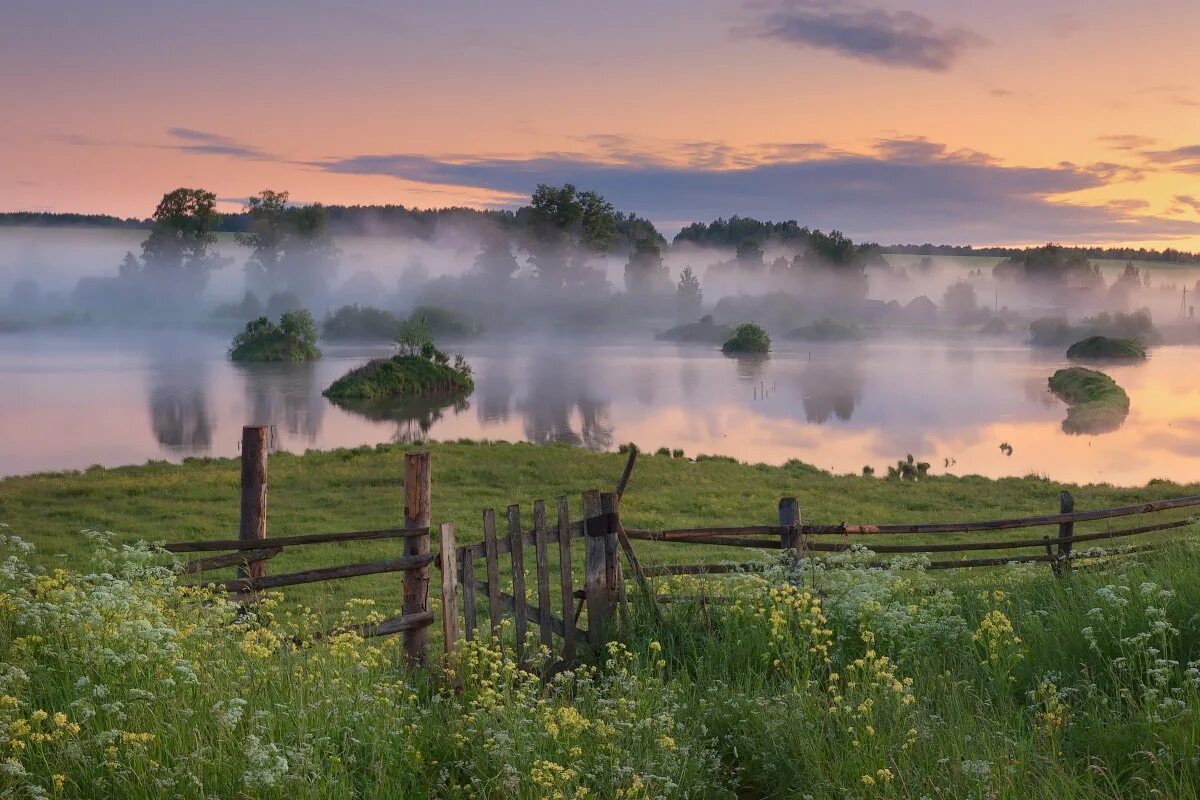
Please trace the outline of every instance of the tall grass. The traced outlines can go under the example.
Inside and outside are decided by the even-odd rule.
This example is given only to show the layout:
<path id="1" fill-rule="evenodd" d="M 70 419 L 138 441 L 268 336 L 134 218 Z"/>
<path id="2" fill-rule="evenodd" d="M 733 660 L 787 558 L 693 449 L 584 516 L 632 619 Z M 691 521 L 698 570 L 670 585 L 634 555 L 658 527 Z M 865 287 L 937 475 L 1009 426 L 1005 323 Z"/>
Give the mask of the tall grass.
<path id="1" fill-rule="evenodd" d="M 494 641 L 469 644 L 450 671 L 407 669 L 395 639 L 364 640 L 351 632 L 315 640 L 331 610 L 293 605 L 271 595 L 249 609 L 177 583 L 163 553 L 91 534 L 91 568 L 74 572 L 41 565 L 21 538 L 5 534 L 0 585 L 0 795 L 16 797 L 649 798 L 1030 798 L 1193 797 L 1200 784 L 1200 617 L 1200 552 L 1190 540 L 1150 560 L 1054 577 L 1044 570 L 1013 566 L 952 583 L 903 561 L 888 569 L 862 569 L 851 555 L 837 570 L 785 563 L 764 574 L 672 579 L 659 622 L 639 604 L 597 661 L 548 678 L 538 673 L 546 653 L 531 656 L 528 671 Z M 347 624 L 379 616 L 371 601 L 350 601 L 340 615 Z"/>

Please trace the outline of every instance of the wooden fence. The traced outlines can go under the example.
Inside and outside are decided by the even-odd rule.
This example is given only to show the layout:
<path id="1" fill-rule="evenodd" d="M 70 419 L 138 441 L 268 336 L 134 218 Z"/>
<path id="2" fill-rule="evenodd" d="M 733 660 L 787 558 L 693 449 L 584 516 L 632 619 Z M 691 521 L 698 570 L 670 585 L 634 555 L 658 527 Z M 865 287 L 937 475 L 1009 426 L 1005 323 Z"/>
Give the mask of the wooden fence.
<path id="1" fill-rule="evenodd" d="M 657 530 L 626 529 L 620 520 L 620 503 L 636 461 L 637 451 L 632 448 L 615 492 L 584 491 L 580 517 L 573 521 L 567 497 L 557 498 L 553 522 L 543 500 L 532 503 L 532 527 L 525 526 L 520 505 L 507 507 L 505 533 L 498 532 L 495 511 L 483 511 L 481 541 L 460 545 L 454 523 L 440 525 L 438 553 L 431 553 L 431 477 L 429 452 L 405 454 L 403 527 L 267 538 L 267 428 L 248 425 L 242 432 L 240 538 L 166 544 L 172 553 L 212 553 L 184 563 L 182 572 L 189 575 L 237 567 L 236 578 L 209 583 L 249 602 L 258 591 L 374 574 L 403 573 L 403 613 L 378 623 L 353 627 L 364 636 L 403 633 L 406 658 L 418 665 L 426 662 L 434 615 L 429 606 L 430 566 L 439 566 L 443 643 L 446 656 L 451 659 L 462 641 L 500 633 L 505 619 L 511 618 L 518 657 L 524 661 L 526 638 L 531 626 L 538 629 L 538 642 L 558 655 L 559 664 L 573 662 L 580 644 L 598 652 L 618 611 L 628 612 L 621 553 L 654 615 L 659 613 L 649 580 L 658 576 L 715 574 L 761 569 L 766 562 L 642 565 L 631 543 L 635 540 L 673 544 L 780 550 L 796 558 L 840 553 L 869 542 L 872 553 L 883 555 L 1008 551 L 1001 556 L 928 561 L 926 570 L 997 566 L 1017 562 L 1047 562 L 1057 575 L 1080 556 L 1095 557 L 1073 549 L 1075 544 L 1112 542 L 1157 532 L 1177 532 L 1198 522 L 1195 516 L 1091 533 L 1076 533 L 1074 525 L 1200 507 L 1200 497 L 1194 496 L 1079 512 L 1070 494 L 1062 492 L 1057 514 L 985 521 L 885 524 L 805 524 L 796 498 L 784 498 L 777 503 L 777 524 Z M 394 558 L 269 575 L 266 563 L 289 548 L 329 543 L 399 539 L 401 546 Z M 974 536 L 1039 527 L 1057 528 L 1055 537 L 1003 539 Z M 1122 547 L 1121 554 L 1151 550 L 1158 542 Z M 582 542 L 582 575 L 576 575 L 576 541 Z M 528 555 L 532 557 L 534 586 L 526 586 Z M 898 535 L 918 536 L 924 541 L 893 543 Z M 937 541 L 950 534 L 967 534 L 966 541 Z M 502 583 L 507 566 L 509 586 Z"/>
<path id="2" fill-rule="evenodd" d="M 886 524 L 803 524 L 799 504 L 795 498 L 782 498 L 778 505 L 778 525 L 678 529 L 658 531 L 628 529 L 625 533 L 630 539 L 682 544 L 792 551 L 797 557 L 842 553 L 860 545 L 879 555 L 928 555 L 954 552 L 1011 551 L 1002 556 L 928 561 L 923 568 L 935 570 L 999 566 L 1012 563 L 1047 562 L 1056 574 L 1080 556 L 1095 558 L 1093 554 L 1073 550 L 1078 543 L 1106 543 L 1155 532 L 1178 531 L 1198 523 L 1195 516 L 1091 533 L 1075 533 L 1075 524 L 1157 513 L 1200 506 L 1200 495 L 1087 511 L 1076 511 L 1073 497 L 1065 491 L 1060 494 L 1059 514 L 982 521 Z M 675 564 L 646 567 L 639 572 L 646 577 L 715 574 L 763 568 L 763 561 L 743 563 Z M 1040 527 L 1057 527 L 1057 535 L 1015 539 L 973 538 L 977 535 Z M 919 536 L 927 541 L 897 543 L 871 541 L 874 537 L 906 535 Z M 1126 546 L 1112 556 L 1155 549 L 1158 542 Z M 935 541 L 949 534 L 968 534 L 966 541 Z M 886 566 L 885 561 L 873 561 L 866 566 Z"/>

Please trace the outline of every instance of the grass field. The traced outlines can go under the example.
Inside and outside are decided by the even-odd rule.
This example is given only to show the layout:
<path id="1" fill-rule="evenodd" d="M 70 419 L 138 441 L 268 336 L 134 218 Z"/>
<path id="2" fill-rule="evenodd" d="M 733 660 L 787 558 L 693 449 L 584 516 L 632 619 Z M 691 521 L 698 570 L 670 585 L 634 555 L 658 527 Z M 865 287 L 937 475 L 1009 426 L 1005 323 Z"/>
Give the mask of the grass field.
<path id="1" fill-rule="evenodd" d="M 402 667 L 397 637 L 365 641 L 351 634 L 310 645 L 310 634 L 340 614 L 345 621 L 377 618 L 398 606 L 399 575 L 365 579 L 325 596 L 272 595 L 247 615 L 201 591 L 181 589 L 155 553 L 121 542 L 229 537 L 236 527 L 238 468 L 230 459 L 11 478 L 0 484 L 0 542 L 0 714 L 0 797 L 473 798 L 1072 798 L 1195 797 L 1200 787 L 1200 561 L 1193 525 L 1163 553 L 1054 578 L 1044 565 L 941 574 L 910 568 L 825 570 L 808 562 L 755 576 L 702 579 L 715 604 L 670 603 L 657 623 L 639 603 L 601 659 L 546 682 L 519 669 L 510 651 L 482 643 L 466 648 L 452 677 Z M 776 467 L 642 455 L 622 508 L 625 524 L 645 528 L 773 522 L 779 496 L 797 496 L 807 522 L 935 521 L 1053 513 L 1062 487 L 1072 491 L 1079 510 L 1196 493 L 1200 487 L 1157 482 L 1144 488 L 1068 487 L 1038 479 L 931 478 L 914 483 L 829 474 L 798 464 Z M 612 487 L 624 461 L 618 454 L 519 444 L 432 443 L 434 520 L 456 520 L 461 542 L 476 541 L 480 509 Z M 270 532 L 274 535 L 397 525 L 401 516 L 401 446 L 271 456 Z M 271 572 L 376 557 L 396 544 L 328 546 L 271 562 Z M 729 549 L 636 542 L 643 561 L 726 559 Z M 695 595 L 697 578 L 675 578 L 668 587 L 673 596 Z M 79 533 L 84 528 L 112 530 L 112 538 Z"/>

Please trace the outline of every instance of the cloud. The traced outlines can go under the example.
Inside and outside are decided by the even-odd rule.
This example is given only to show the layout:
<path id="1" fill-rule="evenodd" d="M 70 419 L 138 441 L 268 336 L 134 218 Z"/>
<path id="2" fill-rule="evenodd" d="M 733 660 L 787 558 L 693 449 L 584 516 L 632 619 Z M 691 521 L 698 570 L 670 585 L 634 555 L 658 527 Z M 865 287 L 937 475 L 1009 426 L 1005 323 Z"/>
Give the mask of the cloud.
<path id="1" fill-rule="evenodd" d="M 772 4 L 750 6 L 759 18 L 748 25 L 735 29 L 735 33 L 802 47 L 832 51 L 854 59 L 891 66 L 939 72 L 948 70 L 969 47 L 987 45 L 988 41 L 975 33 L 959 27 L 940 28 L 932 20 L 915 12 L 887 10 L 825 0 L 778 0 Z"/>
<path id="2" fill-rule="evenodd" d="M 178 141 L 178 143 L 165 146 L 185 153 L 203 155 L 220 155 L 249 160 L 266 161 L 280 160 L 278 156 L 266 152 L 256 147 L 244 144 L 230 137 L 214 133 L 183 127 L 173 127 L 166 130 L 167 135 Z"/>
<path id="3" fill-rule="evenodd" d="M 788 158 L 788 145 L 778 142 L 747 152 L 709 145 L 698 155 L 694 144 L 683 143 L 677 153 L 630 155 L 614 161 L 594 154 L 544 153 L 525 157 L 435 156 L 407 153 L 354 155 L 311 162 L 310 166 L 333 173 L 390 176 L 400 179 L 491 190 L 525 198 L 537 183 L 572 183 L 599 191 L 617 205 L 658 221 L 705 220 L 737 214 L 776 219 L 794 218 L 815 227 L 839 229 L 854 237 L 887 242 L 938 241 L 989 243 L 1050 241 L 1095 242 L 1147 240 L 1200 235 L 1200 222 L 1142 215 L 1137 201 L 1087 206 L 1063 201 L 1072 194 L 1140 176 L 1138 169 L 1111 163 L 1081 165 L 1065 162 L 1049 167 L 1007 166 L 990 155 L 968 150 L 954 150 L 922 138 L 878 140 L 867 152 L 845 152 L 813 143 L 800 143 Z M 721 152 L 717 167 L 706 163 L 705 154 Z M 633 142 L 621 141 L 624 151 L 633 148 Z"/>
<path id="4" fill-rule="evenodd" d="M 1190 195 L 1177 195 L 1173 198 L 1177 204 L 1188 207 L 1193 211 L 1200 214 L 1200 198 Z"/>
<path id="5" fill-rule="evenodd" d="M 1157 140 L 1150 137 L 1133 134 L 1114 134 L 1097 137 L 1098 141 L 1105 143 L 1111 149 L 1121 151 L 1131 151 L 1140 150 L 1155 144 Z"/>
<path id="6" fill-rule="evenodd" d="M 1200 174 L 1200 145 L 1191 145 L 1165 150 L 1144 151 L 1144 155 L 1149 162 L 1166 167 L 1172 170 L 1192 174 Z"/>

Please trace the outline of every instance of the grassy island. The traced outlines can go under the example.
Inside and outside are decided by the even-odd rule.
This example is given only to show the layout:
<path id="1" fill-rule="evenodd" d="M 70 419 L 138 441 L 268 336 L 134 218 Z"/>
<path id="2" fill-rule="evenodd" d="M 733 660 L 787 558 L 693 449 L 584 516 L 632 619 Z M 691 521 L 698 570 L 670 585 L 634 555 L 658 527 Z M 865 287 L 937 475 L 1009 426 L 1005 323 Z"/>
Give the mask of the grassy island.
<path id="1" fill-rule="evenodd" d="M 1049 380 L 1049 387 L 1054 394 L 1069 405 L 1068 414 L 1062 425 L 1064 432 L 1078 434 L 1091 434 L 1107 432 L 1120 427 L 1128 413 L 1130 403 L 1127 393 L 1106 373 L 1079 367 L 1058 370 Z"/>
<path id="2" fill-rule="evenodd" d="M 317 336 L 316 325 L 310 312 L 302 309 L 283 312 L 277 325 L 265 317 L 260 317 L 246 324 L 245 329 L 234 337 L 229 351 L 232 360 L 240 362 L 301 362 L 319 359 L 321 354 L 316 346 Z"/>
<path id="3" fill-rule="evenodd" d="M 452 397 L 470 394 L 474 388 L 471 368 L 461 355 L 456 355 L 452 365 L 447 354 L 437 348 L 424 321 L 410 319 L 399 326 L 395 337 L 399 352 L 390 358 L 375 359 L 339 378 L 325 390 L 324 395 L 333 401 L 355 401 L 410 397 Z"/>
<path id="4" fill-rule="evenodd" d="M 1127 361 L 1144 360 L 1147 355 L 1146 348 L 1139 340 L 1124 338 L 1114 338 L 1100 335 L 1094 335 L 1076 342 L 1069 347 L 1066 354 L 1069 359 L 1076 360 L 1106 360 Z"/>
<path id="5" fill-rule="evenodd" d="M 343 306 L 327 316 L 323 323 L 323 337 L 330 340 L 389 340 L 394 336 L 399 323 L 398 318 L 390 312 L 382 309 L 354 304 Z"/>
<path id="6" fill-rule="evenodd" d="M 769 352 L 771 345 L 771 339 L 762 327 L 754 323 L 742 323 L 735 328 L 733 337 L 726 341 L 722 346 L 722 352 L 730 355 L 747 354 L 761 355 Z"/>

